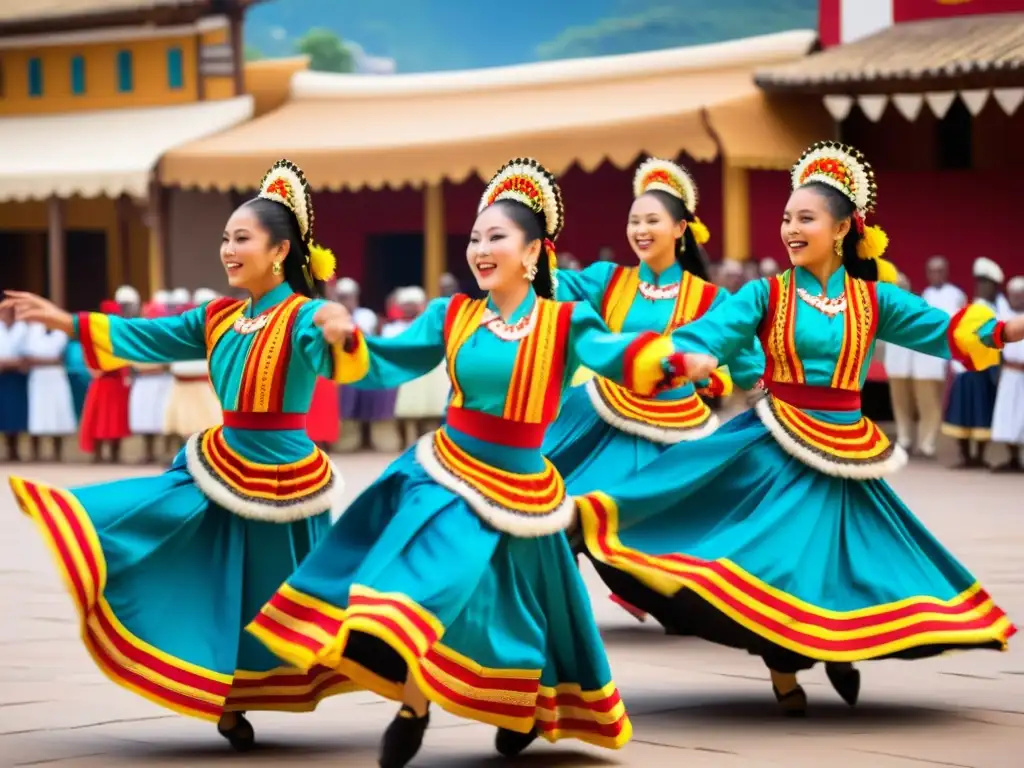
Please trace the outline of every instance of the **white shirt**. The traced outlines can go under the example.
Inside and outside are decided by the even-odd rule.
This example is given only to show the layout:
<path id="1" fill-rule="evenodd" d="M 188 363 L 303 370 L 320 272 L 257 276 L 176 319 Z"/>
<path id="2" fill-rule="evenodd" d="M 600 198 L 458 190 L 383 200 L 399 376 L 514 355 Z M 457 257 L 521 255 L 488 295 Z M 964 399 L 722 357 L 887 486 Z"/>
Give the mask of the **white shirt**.
<path id="1" fill-rule="evenodd" d="M 947 283 L 940 287 L 930 286 L 923 291 L 921 296 L 929 305 L 942 310 L 951 316 L 967 305 L 967 298 L 965 293 L 954 285 Z M 947 361 L 941 358 L 914 351 L 911 362 L 912 370 L 912 378 L 920 380 L 945 380 L 947 376 Z"/>
<path id="2" fill-rule="evenodd" d="M 360 307 L 353 312 L 353 320 L 359 329 L 366 335 L 373 335 L 377 333 L 378 317 L 371 309 Z"/>
<path id="3" fill-rule="evenodd" d="M 24 344 L 24 355 L 40 359 L 61 360 L 68 342 L 68 336 L 60 331 L 48 331 L 45 326 L 40 323 L 33 323 L 29 325 Z"/>
<path id="4" fill-rule="evenodd" d="M 381 335 L 385 338 L 395 337 L 405 331 L 410 325 L 411 327 L 413 321 L 409 320 L 395 320 L 384 325 Z"/>
<path id="5" fill-rule="evenodd" d="M 1024 341 L 1009 343 L 1005 345 L 1002 351 L 1002 356 L 1004 360 L 1017 364 L 1024 364 Z M 1001 317 L 1002 320 L 1007 321 L 1016 317 L 1024 316 L 1024 312 L 1015 312 L 1009 308 L 1007 314 Z"/>
<path id="6" fill-rule="evenodd" d="M 11 361 L 19 360 L 26 356 L 25 345 L 28 333 L 28 325 L 21 321 L 17 321 L 10 325 L 0 322 L 0 360 Z"/>

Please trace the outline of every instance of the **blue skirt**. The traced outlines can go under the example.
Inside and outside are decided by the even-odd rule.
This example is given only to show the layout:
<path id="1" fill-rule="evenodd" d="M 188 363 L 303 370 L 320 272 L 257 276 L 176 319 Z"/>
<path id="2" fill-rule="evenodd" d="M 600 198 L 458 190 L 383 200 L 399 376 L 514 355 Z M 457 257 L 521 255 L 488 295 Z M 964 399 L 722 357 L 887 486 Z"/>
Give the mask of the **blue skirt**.
<path id="1" fill-rule="evenodd" d="M 585 386 L 577 386 L 569 390 L 563 401 L 558 417 L 547 431 L 542 451 L 561 474 L 570 493 L 577 495 L 624 480 L 662 454 L 669 446 L 627 433 L 605 422 L 596 411 Z"/>
<path id="2" fill-rule="evenodd" d="M 954 379 L 951 387 L 942 429 L 943 433 L 956 439 L 968 439 L 987 442 L 991 437 L 991 430 L 999 376 L 998 367 L 983 371 L 959 373 Z"/>
<path id="3" fill-rule="evenodd" d="M 0 434 L 17 434 L 28 431 L 28 379 L 27 374 L 15 371 L 0 372 Z"/>
<path id="4" fill-rule="evenodd" d="M 187 715 L 216 721 L 225 710 L 311 711 L 326 696 L 353 688 L 341 675 L 321 667 L 303 671 L 285 667 L 243 628 L 330 528 L 329 513 L 288 524 L 278 524 L 242 518 L 207 500 L 186 471 L 183 452 L 170 470 L 158 476 L 105 483 L 65 490 L 15 477 L 9 479 L 20 508 L 35 521 L 53 553 L 80 615 L 82 639 L 98 667 L 113 681 L 158 704 Z"/>
<path id="5" fill-rule="evenodd" d="M 606 656 L 576 564 L 564 535 L 517 539 L 485 524 L 464 500 L 426 475 L 410 448 L 344 512 L 326 539 L 266 605 L 249 629 L 288 663 L 307 670 L 322 665 L 339 671 L 363 687 L 393 700 L 401 700 L 404 682 L 410 674 L 430 701 L 459 716 L 525 733 L 535 728 L 548 740 L 575 738 L 615 749 L 630 740 L 631 727 L 608 667 Z"/>
<path id="6" fill-rule="evenodd" d="M 931 535 L 884 480 L 854 480 L 826 475 L 791 456 L 777 444 L 753 410 L 739 415 L 704 440 L 676 444 L 628 480 L 576 499 L 587 552 L 617 593 L 671 627 L 760 655 L 771 668 L 784 672 L 806 668 L 818 661 L 853 661 L 891 657 L 918 658 L 957 648 L 1004 648 L 1015 628 L 973 577 Z"/>

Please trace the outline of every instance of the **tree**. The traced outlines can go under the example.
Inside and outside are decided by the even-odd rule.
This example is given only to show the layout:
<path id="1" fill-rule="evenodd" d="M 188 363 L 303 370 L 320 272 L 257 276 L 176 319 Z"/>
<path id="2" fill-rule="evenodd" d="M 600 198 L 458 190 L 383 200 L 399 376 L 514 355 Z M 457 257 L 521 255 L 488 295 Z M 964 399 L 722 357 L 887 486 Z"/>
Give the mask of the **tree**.
<path id="1" fill-rule="evenodd" d="M 257 61 L 264 58 L 262 51 L 258 48 L 247 43 L 244 47 L 244 59 L 247 61 Z"/>
<path id="2" fill-rule="evenodd" d="M 331 30 L 322 28 L 315 28 L 308 31 L 298 42 L 296 47 L 299 52 L 310 57 L 310 70 L 343 73 L 352 73 L 355 68 L 355 62 L 353 54 L 344 44 L 341 38 Z"/>

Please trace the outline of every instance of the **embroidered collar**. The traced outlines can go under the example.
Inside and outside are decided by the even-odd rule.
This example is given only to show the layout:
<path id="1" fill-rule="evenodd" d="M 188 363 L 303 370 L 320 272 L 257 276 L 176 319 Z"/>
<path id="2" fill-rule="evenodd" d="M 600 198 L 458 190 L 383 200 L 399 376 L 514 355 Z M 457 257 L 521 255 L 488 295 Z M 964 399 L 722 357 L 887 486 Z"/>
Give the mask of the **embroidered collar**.
<path id="1" fill-rule="evenodd" d="M 529 291 L 526 298 L 512 314 L 507 322 L 502 319 L 493 304 L 492 300 L 488 297 L 488 305 L 481 317 L 480 324 L 503 340 L 514 341 L 527 337 L 535 326 L 537 314 L 538 303 L 534 291 Z"/>
<path id="2" fill-rule="evenodd" d="M 250 298 L 247 302 L 243 315 L 249 318 L 253 318 L 260 314 L 264 313 L 271 309 L 292 295 L 293 291 L 286 281 L 265 294 L 254 304 Z"/>

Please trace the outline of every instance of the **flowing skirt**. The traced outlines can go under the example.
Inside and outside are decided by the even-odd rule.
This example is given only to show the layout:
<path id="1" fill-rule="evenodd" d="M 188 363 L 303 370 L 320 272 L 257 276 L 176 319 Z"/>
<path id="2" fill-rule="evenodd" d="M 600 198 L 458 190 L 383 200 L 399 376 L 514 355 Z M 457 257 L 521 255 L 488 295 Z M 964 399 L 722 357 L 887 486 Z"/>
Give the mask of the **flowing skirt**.
<path id="1" fill-rule="evenodd" d="M 340 433 L 340 415 L 338 385 L 327 379 L 319 377 L 316 383 L 306 423 L 306 431 L 309 438 L 316 443 L 333 443 L 338 440 Z"/>
<path id="2" fill-rule="evenodd" d="M 411 448 L 347 509 L 318 548 L 264 607 L 249 629 L 288 663 L 307 670 L 323 666 L 339 671 L 354 682 L 385 697 L 399 701 L 408 673 L 432 702 L 459 716 L 525 733 L 535 728 L 546 739 L 576 738 L 615 749 L 629 741 L 631 726 L 611 676 L 587 596 L 564 535 L 519 539 L 497 531 L 481 520 L 465 501 L 430 478 L 415 459 Z"/>
<path id="3" fill-rule="evenodd" d="M 79 441 L 83 451 L 89 453 L 95 450 L 95 441 L 118 440 L 130 437 L 129 414 L 130 389 L 124 374 L 118 373 L 104 374 L 94 379 L 88 391 L 80 427 Z"/>
<path id="4" fill-rule="evenodd" d="M 63 436 L 75 434 L 77 427 L 77 421 L 73 397 L 68 377 L 62 366 L 46 366 L 34 368 L 29 374 L 28 380 L 29 402 L 28 431 L 32 436 Z"/>
<path id="5" fill-rule="evenodd" d="M 15 371 L 0 372 L 0 434 L 19 434 L 27 431 L 29 419 L 28 380 L 27 374 Z"/>
<path id="6" fill-rule="evenodd" d="M 739 415 L 704 440 L 677 444 L 629 479 L 576 499 L 587 552 L 617 593 L 665 623 L 710 640 L 761 655 L 770 668 L 783 672 L 807 668 L 817 661 L 856 661 L 888 657 L 921 658 L 956 648 L 1003 648 L 1016 629 L 974 578 L 928 531 L 883 480 L 851 480 L 823 474 L 783 451 L 753 410 Z"/>
<path id="7" fill-rule="evenodd" d="M 339 674 L 317 666 L 304 671 L 285 667 L 243 628 L 330 528 L 329 513 L 288 524 L 277 524 L 238 517 L 208 500 L 193 483 L 181 452 L 170 470 L 158 476 L 112 482 L 66 490 L 14 477 L 9 481 L 21 509 L 35 521 L 56 559 L 81 619 L 81 636 L 96 664 L 111 680 L 160 705 L 186 715 L 215 720 L 226 710 L 312 711 L 321 699 L 352 687 Z"/>

